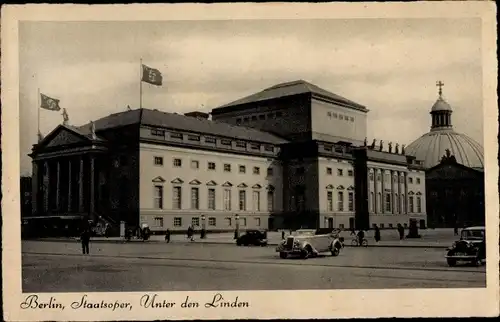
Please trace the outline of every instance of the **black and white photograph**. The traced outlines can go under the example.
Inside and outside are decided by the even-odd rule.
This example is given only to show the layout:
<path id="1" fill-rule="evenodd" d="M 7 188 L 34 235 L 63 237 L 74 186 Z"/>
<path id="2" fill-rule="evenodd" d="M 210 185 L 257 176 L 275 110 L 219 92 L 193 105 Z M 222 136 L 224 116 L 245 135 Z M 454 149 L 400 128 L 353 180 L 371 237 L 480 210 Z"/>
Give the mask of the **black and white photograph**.
<path id="1" fill-rule="evenodd" d="M 399 316 L 496 316 L 499 309 L 498 193 L 495 5 L 486 3 L 443 3 L 373 4 L 370 10 L 360 4 L 250 4 L 78 7 L 51 5 L 2 8 L 2 140 L 3 248 L 4 310 L 14 320 L 123 320 L 170 318 L 185 319 L 243 318 L 313 318 Z"/>

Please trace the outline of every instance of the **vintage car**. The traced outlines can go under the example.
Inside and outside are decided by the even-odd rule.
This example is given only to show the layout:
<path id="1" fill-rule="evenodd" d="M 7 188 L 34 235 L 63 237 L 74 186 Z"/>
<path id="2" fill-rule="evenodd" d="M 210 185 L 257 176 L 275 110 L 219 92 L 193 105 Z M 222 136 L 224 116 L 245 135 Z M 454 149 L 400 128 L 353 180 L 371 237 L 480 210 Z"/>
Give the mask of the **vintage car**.
<path id="1" fill-rule="evenodd" d="M 245 230 L 247 231 L 236 240 L 236 244 L 239 246 L 246 246 L 250 245 L 259 246 L 267 246 L 267 233 L 266 231 L 258 230 Z"/>
<path id="2" fill-rule="evenodd" d="M 314 257 L 324 252 L 331 252 L 332 256 L 338 256 L 341 250 L 344 246 L 344 241 L 343 237 L 339 237 L 340 230 L 333 230 L 328 233 L 323 233 L 322 231 L 313 229 L 300 229 L 285 238 L 276 248 L 276 252 L 279 252 L 281 258 L 286 258 L 290 255 L 299 255 L 300 257 L 305 259 L 310 257 Z"/>
<path id="3" fill-rule="evenodd" d="M 472 227 L 464 228 L 461 232 L 460 240 L 453 243 L 452 247 L 447 249 L 447 254 L 445 257 L 449 266 L 455 266 L 458 261 L 463 261 L 470 262 L 478 266 L 483 264 L 486 258 L 486 255 L 485 240 L 486 242 L 485 227 Z"/>

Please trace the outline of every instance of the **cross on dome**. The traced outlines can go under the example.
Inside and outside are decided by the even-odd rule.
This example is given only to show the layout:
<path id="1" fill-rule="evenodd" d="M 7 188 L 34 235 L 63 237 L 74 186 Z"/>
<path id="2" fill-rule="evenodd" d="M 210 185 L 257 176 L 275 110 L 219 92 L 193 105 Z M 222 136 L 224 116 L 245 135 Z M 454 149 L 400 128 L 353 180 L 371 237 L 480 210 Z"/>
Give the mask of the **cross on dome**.
<path id="1" fill-rule="evenodd" d="M 437 81 L 436 84 L 436 85 L 439 89 L 439 95 L 441 98 L 442 94 L 442 88 L 444 85 L 445 84 L 441 81 Z"/>

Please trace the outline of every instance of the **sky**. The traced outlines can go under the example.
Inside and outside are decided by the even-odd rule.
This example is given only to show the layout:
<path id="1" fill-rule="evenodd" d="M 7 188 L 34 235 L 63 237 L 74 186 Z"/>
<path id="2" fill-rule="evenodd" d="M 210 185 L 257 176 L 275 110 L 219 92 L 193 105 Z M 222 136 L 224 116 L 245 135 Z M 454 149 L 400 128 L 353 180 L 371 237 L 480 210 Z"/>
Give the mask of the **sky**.
<path id="1" fill-rule="evenodd" d="M 163 74 L 163 87 L 143 84 L 143 107 L 170 112 L 184 113 L 197 110 L 206 111 L 280 83 L 302 79 L 367 107 L 370 111 L 368 115 L 368 141 L 374 139 L 408 144 L 430 130 L 430 108 L 437 98 L 436 80 L 444 82 L 443 94 L 454 110 L 452 118 L 455 130 L 466 134 L 483 144 L 481 33 L 480 19 L 346 19 L 312 20 L 258 20 L 122 22 L 20 22 L 19 33 L 20 128 L 21 174 L 31 174 L 31 160 L 27 155 L 36 141 L 38 92 L 60 100 L 60 106 L 68 111 L 70 124 L 79 125 L 126 109 L 127 105 L 134 109 L 139 107 L 140 62 L 157 69 Z M 46 135 L 63 121 L 61 112 L 40 110 L 40 131 Z"/>

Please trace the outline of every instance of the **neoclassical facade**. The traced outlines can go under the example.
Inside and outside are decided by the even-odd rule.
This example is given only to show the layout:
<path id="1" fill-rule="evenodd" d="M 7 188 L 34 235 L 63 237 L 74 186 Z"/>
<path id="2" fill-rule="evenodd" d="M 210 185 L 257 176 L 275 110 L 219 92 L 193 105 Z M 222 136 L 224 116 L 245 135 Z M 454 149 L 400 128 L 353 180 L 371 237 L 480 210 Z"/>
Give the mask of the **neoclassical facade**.
<path id="1" fill-rule="evenodd" d="M 390 145 L 385 149 L 382 143 L 368 145 L 366 138 L 367 108 L 302 80 L 277 85 L 248 97 L 212 110 L 212 120 L 207 114 L 195 112 L 182 115 L 146 109 L 137 109 L 109 115 L 94 122 L 77 127 L 61 124 L 33 148 L 33 216 L 77 216 L 116 224 L 123 220 L 132 227 L 147 223 L 153 231 L 160 233 L 167 229 L 183 231 L 191 225 L 217 231 L 251 228 L 267 229 L 309 227 L 368 228 L 376 224 L 383 228 L 389 228 L 415 220 L 425 226 L 425 175 L 421 162 Z"/>

